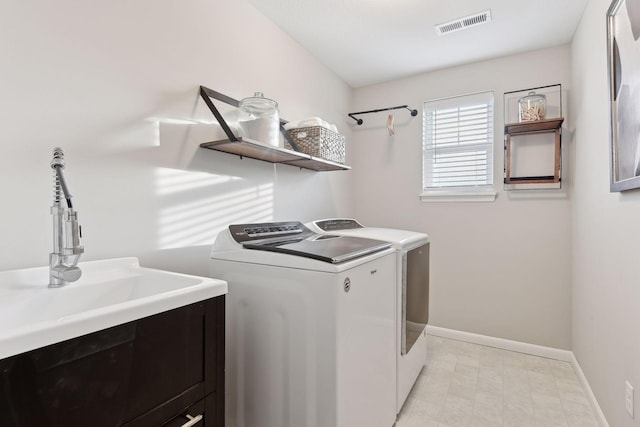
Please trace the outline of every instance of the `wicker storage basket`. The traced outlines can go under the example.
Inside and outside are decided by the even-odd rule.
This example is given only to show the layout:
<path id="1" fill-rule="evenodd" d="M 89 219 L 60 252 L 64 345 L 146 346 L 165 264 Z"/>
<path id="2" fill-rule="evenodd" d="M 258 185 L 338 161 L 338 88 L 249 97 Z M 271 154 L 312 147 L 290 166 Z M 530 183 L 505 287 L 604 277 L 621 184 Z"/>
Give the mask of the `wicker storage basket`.
<path id="1" fill-rule="evenodd" d="M 313 126 L 311 127 L 299 128 L 287 130 L 289 134 L 299 147 L 301 151 L 312 156 L 335 162 L 341 163 L 345 163 L 345 137 L 322 126 Z M 292 149 L 291 145 L 285 140 L 285 148 Z"/>

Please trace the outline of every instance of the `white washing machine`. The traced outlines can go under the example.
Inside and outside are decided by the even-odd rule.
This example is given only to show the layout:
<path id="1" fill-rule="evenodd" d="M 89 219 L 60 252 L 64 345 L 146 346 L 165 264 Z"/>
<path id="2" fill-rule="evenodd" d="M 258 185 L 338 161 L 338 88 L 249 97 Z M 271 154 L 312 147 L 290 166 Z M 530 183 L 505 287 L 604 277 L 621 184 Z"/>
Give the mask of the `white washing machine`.
<path id="1" fill-rule="evenodd" d="M 305 225 L 314 232 L 321 233 L 375 239 L 392 243 L 396 253 L 397 270 L 396 287 L 396 365 L 397 373 L 396 396 L 396 412 L 399 413 L 426 360 L 426 325 L 428 321 L 429 291 L 429 254 L 430 242 L 427 234 L 411 231 L 385 228 L 365 227 L 356 220 L 347 218 L 335 218 L 314 221 Z"/>
<path id="2" fill-rule="evenodd" d="M 233 225 L 218 235 L 211 254 L 210 271 L 212 276 L 228 282 L 228 292 L 226 302 L 226 420 L 229 427 L 390 427 L 395 423 L 395 300 L 396 254 L 389 243 L 370 239 L 313 233 L 299 222 Z"/>

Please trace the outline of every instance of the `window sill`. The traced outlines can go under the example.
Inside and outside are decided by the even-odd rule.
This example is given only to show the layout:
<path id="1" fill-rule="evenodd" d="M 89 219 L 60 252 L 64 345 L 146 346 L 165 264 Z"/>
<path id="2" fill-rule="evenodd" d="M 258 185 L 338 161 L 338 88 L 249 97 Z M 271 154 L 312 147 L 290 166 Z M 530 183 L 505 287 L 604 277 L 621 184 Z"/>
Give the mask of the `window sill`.
<path id="1" fill-rule="evenodd" d="M 430 202 L 434 203 L 443 202 L 494 202 L 497 195 L 496 191 L 435 191 L 431 192 L 423 192 L 420 196 L 421 202 Z"/>

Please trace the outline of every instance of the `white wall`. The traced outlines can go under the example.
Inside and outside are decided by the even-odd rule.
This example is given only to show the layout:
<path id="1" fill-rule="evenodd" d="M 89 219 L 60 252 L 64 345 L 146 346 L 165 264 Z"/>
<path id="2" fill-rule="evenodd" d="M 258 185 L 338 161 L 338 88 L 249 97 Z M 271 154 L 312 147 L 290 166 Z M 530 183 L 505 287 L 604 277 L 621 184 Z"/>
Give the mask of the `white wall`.
<path id="1" fill-rule="evenodd" d="M 223 138 L 217 127 L 182 126 L 175 121 L 213 121 L 213 117 L 197 93 L 200 84 L 239 99 L 259 90 L 280 103 L 281 116 L 291 120 L 317 115 L 337 124 L 349 142 L 350 130 L 345 124 L 351 95 L 350 88 L 243 0 L 217 0 L 101 2 L 26 0 L 2 3 L 3 24 L 0 28 L 0 102 L 2 161 L 0 180 L 3 198 L 0 214 L 0 270 L 47 264 L 51 243 L 52 171 L 49 166 L 52 148 L 60 145 L 66 152 L 66 177 L 83 225 L 86 260 L 124 256 L 139 256 L 146 265 L 206 275 L 208 252 L 218 231 L 230 223 L 266 220 L 304 220 L 350 213 L 350 172 L 314 172 L 260 162 L 198 148 L 199 143 Z"/>
<path id="2" fill-rule="evenodd" d="M 354 111 L 407 104 L 421 113 L 412 119 L 407 111 L 395 111 L 396 135 L 390 138 L 385 126 L 387 114 L 364 115 L 365 124 L 353 130 L 352 159 L 355 183 L 355 215 L 366 224 L 419 230 L 429 234 L 432 242 L 431 265 L 430 324 L 448 328 L 564 349 L 571 348 L 571 266 L 571 239 L 570 164 L 565 162 L 562 190 L 538 192 L 510 193 L 503 191 L 502 179 L 503 159 L 503 96 L 505 92 L 558 83 L 562 83 L 564 100 L 572 95 L 569 45 L 432 72 L 388 83 L 356 89 L 354 95 Z M 418 196 L 421 191 L 422 103 L 427 100 L 475 92 L 493 89 L 495 100 L 495 161 L 494 182 L 499 195 L 494 203 L 422 203 Z M 565 151 L 572 143 L 571 122 L 565 121 L 563 140 Z"/>
<path id="3" fill-rule="evenodd" d="M 640 322 L 640 279 L 637 246 L 637 237 L 640 233 L 640 192 L 609 193 L 609 124 L 606 37 L 606 13 L 611 0 L 592 0 L 587 7 L 572 45 L 574 96 L 573 118 L 576 130 L 573 229 L 574 260 L 573 269 L 573 350 L 611 426 L 624 427 L 640 425 L 640 406 L 637 401 L 640 388 L 640 340 L 637 335 Z M 635 421 L 628 416 L 624 408 L 624 380 L 629 380 L 636 390 Z"/>
<path id="4" fill-rule="evenodd" d="M 63 146 L 67 157 L 66 175 L 84 228 L 85 259 L 138 255 L 147 265 L 206 275 L 206 259 L 216 233 L 230 222 L 313 218 L 352 214 L 367 224 L 420 230 L 430 234 L 432 241 L 431 325 L 573 350 L 612 426 L 637 426 L 624 412 L 624 379 L 640 388 L 640 343 L 635 332 L 640 321 L 640 298 L 635 237 L 639 232 L 640 192 L 612 193 L 608 191 L 608 121 L 606 76 L 605 13 L 610 0 L 591 0 L 571 48 L 565 46 L 458 67 L 355 90 L 353 95 L 347 86 L 243 0 L 95 2 L 29 0 L 2 4 L 3 24 L 0 28 L 0 102 L 2 162 L 0 181 L 3 197 L 0 214 L 0 270 L 46 264 L 50 250 L 52 173 L 49 166 L 52 147 Z M 384 114 L 365 116 L 365 125 L 357 128 L 345 118 L 347 112 L 407 103 L 419 111 L 424 100 L 493 88 L 496 101 L 496 147 L 495 180 L 499 194 L 495 203 L 427 204 L 419 201 L 421 170 L 421 118 L 396 112 L 396 137 L 386 135 Z M 279 101 L 282 116 L 289 119 L 317 115 L 336 123 L 347 138 L 347 156 L 353 172 L 316 173 L 198 149 L 199 143 L 222 135 L 217 130 L 174 123 L 178 121 L 213 121 L 197 92 L 200 83 L 239 99 L 258 90 Z M 563 190 L 536 197 L 513 197 L 502 190 L 502 92 L 560 82 L 575 111 L 565 110 L 565 158 Z M 573 299 L 569 285 L 573 276 Z"/>

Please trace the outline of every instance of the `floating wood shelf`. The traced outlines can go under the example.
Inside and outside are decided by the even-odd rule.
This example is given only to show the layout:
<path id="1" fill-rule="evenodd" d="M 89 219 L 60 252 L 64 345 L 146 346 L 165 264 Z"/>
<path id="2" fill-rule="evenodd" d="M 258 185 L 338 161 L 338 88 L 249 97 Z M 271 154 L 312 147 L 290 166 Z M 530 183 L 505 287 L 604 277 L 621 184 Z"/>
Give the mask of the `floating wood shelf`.
<path id="1" fill-rule="evenodd" d="M 229 139 L 202 143 L 199 147 L 213 150 L 264 161 L 269 162 L 294 166 L 315 171 L 329 171 L 348 170 L 352 168 L 343 164 L 315 157 L 305 153 L 273 146 L 249 139 L 236 136 L 228 125 L 220 112 L 210 98 L 216 99 L 234 107 L 239 107 L 239 101 L 200 85 L 200 94 Z M 287 142 L 297 150 L 298 146 L 292 138 L 284 129 L 283 125 L 287 121 L 280 119 L 280 131 Z"/>
<path id="2" fill-rule="evenodd" d="M 553 184 L 561 182 L 561 128 L 564 118 L 554 118 L 545 120 L 505 124 L 504 128 L 505 136 L 505 165 L 504 184 Z M 554 134 L 554 175 L 548 176 L 539 176 L 515 177 L 511 176 L 511 167 L 512 137 L 537 134 L 550 133 Z"/>
<path id="3" fill-rule="evenodd" d="M 541 120 L 537 121 L 513 123 L 505 124 L 505 128 L 504 132 L 508 135 L 527 134 L 553 132 L 559 130 L 565 118 L 555 118 L 553 119 Z"/>
<path id="4" fill-rule="evenodd" d="M 311 156 L 304 153 L 268 145 L 259 142 L 244 138 L 238 137 L 236 141 L 228 140 L 230 139 L 201 143 L 200 147 L 213 150 L 250 158 L 273 163 L 285 164 L 315 171 L 326 171 L 349 170 L 352 168 L 342 164 Z"/>

